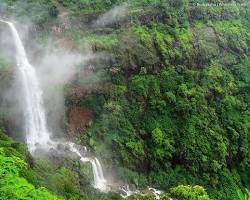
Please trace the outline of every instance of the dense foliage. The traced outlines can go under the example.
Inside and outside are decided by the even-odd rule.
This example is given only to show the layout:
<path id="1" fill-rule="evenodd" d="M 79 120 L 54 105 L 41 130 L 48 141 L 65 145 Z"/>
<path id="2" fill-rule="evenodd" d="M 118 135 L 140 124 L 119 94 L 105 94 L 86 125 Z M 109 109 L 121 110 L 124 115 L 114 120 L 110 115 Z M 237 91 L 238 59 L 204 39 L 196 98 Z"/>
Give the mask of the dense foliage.
<path id="1" fill-rule="evenodd" d="M 91 21 L 86 23 L 86 28 L 73 28 L 61 34 L 73 40 L 75 48 L 80 51 L 87 43 L 96 52 L 107 52 L 112 59 L 105 67 L 105 77 L 100 85 L 108 84 L 108 89 L 99 90 L 78 99 L 68 96 L 66 103 L 68 110 L 77 106 L 88 108 L 93 112 L 93 122 L 87 129 L 80 132 L 82 143 L 90 147 L 101 158 L 108 171 L 115 172 L 115 178 L 128 182 L 139 188 L 143 188 L 149 185 L 168 191 L 170 195 L 178 199 L 203 199 L 233 200 L 245 197 L 237 192 L 250 187 L 250 101 L 250 6 L 247 0 L 236 1 L 170 0 L 166 1 L 160 0 L 84 0 L 78 1 L 58 0 L 68 12 L 71 20 L 82 22 L 85 17 Z M 33 190 L 35 195 L 48 195 L 47 199 L 54 197 L 40 186 L 44 186 L 50 191 L 67 199 L 99 199 L 120 199 L 116 194 L 96 194 L 89 186 L 89 175 L 83 174 L 90 169 L 88 165 L 78 174 L 66 167 L 54 166 L 46 161 L 38 161 L 31 167 L 33 171 L 22 173 L 30 183 L 20 177 L 19 171 L 27 166 L 20 155 L 8 156 L 5 150 L 1 150 L 0 158 L 5 162 L 12 163 L 10 175 L 0 179 L 0 191 L 15 189 L 17 183 Z M 5 0 L 5 14 L 14 13 L 18 16 L 29 16 L 33 23 L 46 29 L 50 24 L 57 23 L 58 8 L 50 1 L 9 1 Z M 125 5 L 127 2 L 128 15 L 126 19 L 101 28 L 94 28 L 89 25 L 101 14 L 117 5 Z M 69 85 L 69 90 L 80 87 L 87 82 L 81 75 Z M 8 62 L 0 57 L 0 66 L 8 66 Z M 130 199 L 151 199 L 152 197 L 139 197 L 135 195 Z M 1 74 L 10 73 L 5 67 L 1 68 Z M 70 160 L 67 165 L 72 166 L 75 161 Z M 86 180 L 85 185 L 77 181 Z M 9 166 L 0 163 L 4 168 Z M 22 195 L 26 195 L 24 189 Z"/>
<path id="2" fill-rule="evenodd" d="M 27 152 L 24 146 L 16 142 L 14 142 L 5 135 L 1 129 L 0 132 L 0 188 L 0 195 L 1 193 L 0 199 L 6 200 L 7 199 L 11 199 L 15 200 L 22 199 L 31 199 L 52 200 L 61 199 L 55 196 L 50 193 L 44 188 L 40 187 L 36 189 L 34 186 L 27 182 L 27 180 L 21 177 L 20 174 L 23 171 L 27 169 L 27 165 L 23 159 Z"/>

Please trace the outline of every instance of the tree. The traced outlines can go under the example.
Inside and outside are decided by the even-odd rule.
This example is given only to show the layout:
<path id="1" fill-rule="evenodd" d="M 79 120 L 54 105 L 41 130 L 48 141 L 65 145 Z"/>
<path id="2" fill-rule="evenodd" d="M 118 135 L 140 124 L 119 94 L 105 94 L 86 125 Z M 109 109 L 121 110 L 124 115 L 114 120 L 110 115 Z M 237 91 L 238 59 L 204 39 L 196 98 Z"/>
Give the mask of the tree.
<path id="1" fill-rule="evenodd" d="M 197 186 L 184 185 L 180 185 L 176 187 L 170 189 L 170 193 L 172 197 L 177 198 L 179 200 L 208 200 L 210 199 L 204 188 L 201 186 L 195 185 Z"/>

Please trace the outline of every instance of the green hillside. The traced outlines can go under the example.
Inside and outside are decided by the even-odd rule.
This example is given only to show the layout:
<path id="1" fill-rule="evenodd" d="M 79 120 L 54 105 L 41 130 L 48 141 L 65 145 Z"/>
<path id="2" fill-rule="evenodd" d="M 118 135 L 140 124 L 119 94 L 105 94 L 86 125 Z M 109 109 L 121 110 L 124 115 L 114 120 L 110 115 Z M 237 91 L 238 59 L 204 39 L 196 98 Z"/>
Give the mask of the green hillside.
<path id="1" fill-rule="evenodd" d="M 66 113 L 77 107 L 87 109 L 92 113 L 91 122 L 84 129 L 76 130 L 75 134 L 82 145 L 88 146 L 102 161 L 107 171 L 112 173 L 114 179 L 128 183 L 135 188 L 143 189 L 151 186 L 165 191 L 161 199 L 173 198 L 180 200 L 234 200 L 249 199 L 246 188 L 250 188 L 250 18 L 250 0 L 192 0 L 70 0 L 0 0 L 0 15 L 8 19 L 15 19 L 20 26 L 28 21 L 34 28 L 30 33 L 31 39 L 39 44 L 39 48 L 27 44 L 28 52 L 36 59 L 44 47 L 51 42 L 51 38 L 64 39 L 71 42 L 72 51 L 83 52 L 87 45 L 95 54 L 106 55 L 106 59 L 91 63 L 97 66 L 89 76 L 80 73 L 64 85 Z M 12 132 L 11 119 L 14 108 L 5 104 L 4 97 L 0 96 L 0 125 L 2 129 L 0 137 L 0 199 L 47 199 L 92 199 L 122 199 L 117 192 L 101 193 L 91 187 L 91 171 L 89 165 L 85 165 L 74 159 L 64 159 L 55 163 L 50 159 L 33 159 L 24 145 L 6 136 L 6 132 Z M 13 58 L 2 48 L 0 52 L 0 91 L 5 93 L 13 80 Z M 104 15 L 117 8 L 123 16 L 119 19 L 119 14 L 110 15 L 106 20 Z M 154 199 L 150 194 L 146 196 L 134 195 L 128 199 Z M 85 87 L 91 90 L 81 95 L 75 93 Z M 54 34 L 53 27 L 61 27 L 60 31 Z M 0 31 L 4 30 L 7 26 L 0 26 Z"/>

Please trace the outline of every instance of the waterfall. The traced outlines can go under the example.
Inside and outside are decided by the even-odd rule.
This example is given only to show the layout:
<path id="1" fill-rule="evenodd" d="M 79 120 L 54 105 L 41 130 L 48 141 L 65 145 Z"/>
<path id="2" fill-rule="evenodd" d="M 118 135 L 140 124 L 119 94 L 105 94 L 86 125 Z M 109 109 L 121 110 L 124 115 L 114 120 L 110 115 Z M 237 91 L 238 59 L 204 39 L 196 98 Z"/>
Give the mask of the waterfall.
<path id="1" fill-rule="evenodd" d="M 39 85 L 38 79 L 34 67 L 29 63 L 23 44 L 15 27 L 13 23 L 5 21 L 10 26 L 16 48 L 16 60 L 24 92 L 25 111 L 25 124 L 26 140 L 28 147 L 31 152 L 35 152 L 36 148 L 42 147 L 44 149 L 48 148 L 51 143 L 50 134 L 47 128 L 45 110 L 43 106 L 42 91 Z"/>
<path id="2" fill-rule="evenodd" d="M 76 148 L 74 143 L 68 143 L 69 147 L 71 152 L 73 152 L 81 158 L 79 159 L 83 162 L 90 162 L 92 166 L 92 170 L 94 178 L 93 186 L 97 189 L 101 190 L 102 191 L 106 191 L 108 190 L 107 186 L 107 182 L 103 175 L 103 170 L 101 165 L 99 161 L 96 157 L 92 158 L 89 158 L 82 155 L 77 148 Z"/>
<path id="3" fill-rule="evenodd" d="M 72 153 L 77 154 L 82 162 L 91 162 L 94 179 L 93 187 L 102 191 L 107 191 L 106 182 L 107 182 L 104 177 L 102 167 L 98 159 L 94 158 L 84 157 L 76 148 L 74 143 L 64 143 L 56 142 L 50 139 L 50 134 L 47 128 L 47 125 L 45 111 L 43 104 L 42 91 L 39 85 L 38 77 L 37 77 L 35 69 L 29 62 L 22 42 L 16 29 L 13 23 L 5 21 L 0 20 L 2 22 L 6 23 L 10 26 L 16 48 L 16 60 L 21 79 L 22 85 L 24 89 L 25 111 L 25 121 L 26 141 L 29 149 L 32 154 L 37 148 L 47 150 L 51 149 L 55 149 L 57 145 L 68 146 Z"/>
<path id="4" fill-rule="evenodd" d="M 95 188 L 99 189 L 103 191 L 107 190 L 106 183 L 106 181 L 103 175 L 103 171 L 100 163 L 98 159 L 96 158 L 92 159 L 91 162 L 93 171 L 94 179 L 94 184 Z"/>

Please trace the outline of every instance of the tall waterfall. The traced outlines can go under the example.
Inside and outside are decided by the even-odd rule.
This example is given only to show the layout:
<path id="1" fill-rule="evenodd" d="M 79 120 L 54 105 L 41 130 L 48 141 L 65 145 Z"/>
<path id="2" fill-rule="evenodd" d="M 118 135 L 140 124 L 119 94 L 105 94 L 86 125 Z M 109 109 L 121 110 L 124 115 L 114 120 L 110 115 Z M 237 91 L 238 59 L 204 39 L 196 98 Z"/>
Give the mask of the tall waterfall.
<path id="1" fill-rule="evenodd" d="M 93 174 L 94 178 L 93 185 L 96 189 L 103 191 L 107 191 L 107 182 L 103 175 L 102 167 L 98 159 L 94 158 L 84 157 L 76 148 L 74 143 L 64 143 L 56 142 L 50 139 L 50 134 L 47 128 L 46 118 L 45 111 L 43 104 L 42 91 L 39 84 L 35 69 L 29 62 L 22 42 L 16 29 L 13 23 L 5 21 L 0 20 L 2 22 L 6 23 L 10 26 L 11 30 L 14 40 L 16 48 L 16 60 L 19 72 L 20 72 L 22 84 L 24 89 L 25 101 L 25 116 L 26 124 L 25 122 L 26 136 L 26 141 L 30 151 L 33 152 L 38 148 L 47 150 L 51 148 L 55 148 L 59 144 L 70 148 L 71 152 L 77 154 L 82 162 L 91 162 Z"/>
<path id="2" fill-rule="evenodd" d="M 10 26 L 11 30 L 14 40 L 16 48 L 16 60 L 19 72 L 20 72 L 21 80 L 23 87 L 24 92 L 25 108 L 24 113 L 25 111 L 25 121 L 26 141 L 29 149 L 32 152 L 39 146 L 45 149 L 51 143 L 49 130 L 47 130 L 45 110 L 43 106 L 42 91 L 39 85 L 38 79 L 34 68 L 29 62 L 23 45 L 18 33 L 13 23 L 9 22 L 5 22 Z"/>

